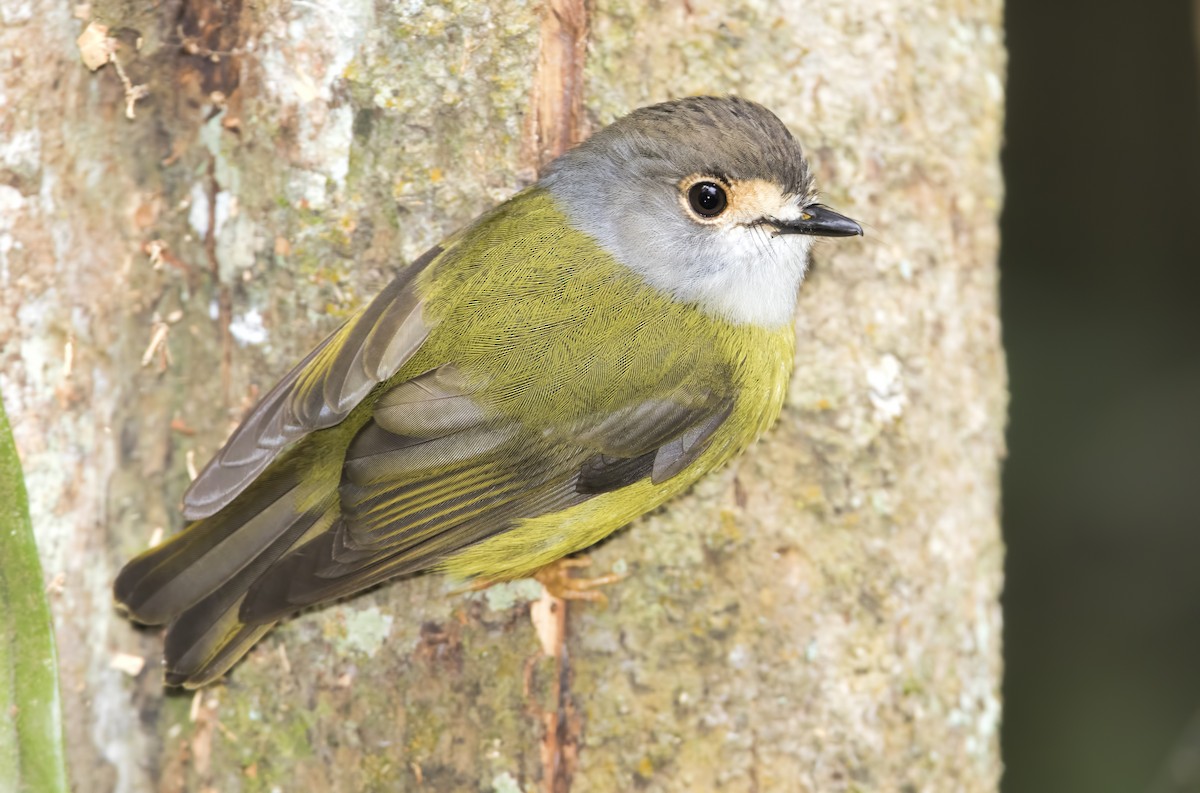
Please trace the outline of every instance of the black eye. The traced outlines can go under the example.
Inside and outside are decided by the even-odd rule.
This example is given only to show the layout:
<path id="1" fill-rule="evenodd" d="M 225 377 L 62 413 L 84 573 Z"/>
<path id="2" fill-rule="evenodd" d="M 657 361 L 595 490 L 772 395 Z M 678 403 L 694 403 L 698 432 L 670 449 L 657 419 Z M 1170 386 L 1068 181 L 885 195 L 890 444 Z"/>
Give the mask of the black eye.
<path id="1" fill-rule="evenodd" d="M 695 184 L 688 190 L 688 198 L 691 208 L 699 215 L 706 218 L 716 217 L 724 211 L 727 205 L 727 196 L 723 187 L 713 182 L 703 181 Z"/>

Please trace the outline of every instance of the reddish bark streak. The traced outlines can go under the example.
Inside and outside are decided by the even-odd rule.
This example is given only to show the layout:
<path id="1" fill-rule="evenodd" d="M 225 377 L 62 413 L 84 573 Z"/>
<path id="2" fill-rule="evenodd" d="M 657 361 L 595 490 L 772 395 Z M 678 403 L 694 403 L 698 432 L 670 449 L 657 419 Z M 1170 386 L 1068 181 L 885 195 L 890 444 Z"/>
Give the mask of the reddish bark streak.
<path id="1" fill-rule="evenodd" d="M 538 170 L 583 138 L 583 105 L 584 71 L 589 23 L 588 11 L 585 0 L 549 0 L 543 16 L 538 69 L 534 84 L 534 126 L 535 164 Z"/>
<path id="2" fill-rule="evenodd" d="M 543 14 L 538 65 L 534 80 L 530 124 L 526 127 L 527 143 L 525 150 L 534 170 L 539 172 L 552 160 L 585 138 L 583 107 L 584 76 L 589 20 L 586 0 L 548 0 Z M 548 708 L 539 712 L 543 733 L 541 753 L 543 789 L 548 793 L 569 793 L 582 739 L 582 720 L 570 692 L 571 670 L 566 646 L 567 602 L 559 598 L 555 609 L 560 647 L 554 658 L 553 700 Z"/>

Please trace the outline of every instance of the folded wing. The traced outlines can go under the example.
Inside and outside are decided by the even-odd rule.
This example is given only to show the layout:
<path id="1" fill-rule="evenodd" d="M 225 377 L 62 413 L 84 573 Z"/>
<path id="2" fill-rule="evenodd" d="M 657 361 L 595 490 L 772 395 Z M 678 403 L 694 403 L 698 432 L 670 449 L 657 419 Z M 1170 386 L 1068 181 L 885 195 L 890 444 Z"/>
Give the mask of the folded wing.
<path id="1" fill-rule="evenodd" d="M 233 500 L 289 446 L 310 433 L 340 423 L 371 389 L 395 374 L 428 335 L 414 283 L 417 274 L 443 251 L 437 246 L 407 267 L 365 308 L 330 335 L 264 397 L 192 483 L 183 498 L 183 516 L 193 521 L 214 515 Z"/>
<path id="2" fill-rule="evenodd" d="M 378 399 L 373 419 L 360 431 L 347 452 L 339 494 L 341 516 L 331 529 L 282 558 L 252 586 L 239 617 L 248 624 L 272 621 L 305 606 L 356 592 L 391 577 L 432 567 L 454 552 L 513 527 L 520 520 L 558 511 L 647 477 L 657 483 L 679 474 L 706 449 L 708 440 L 733 409 L 731 396 L 684 389 L 557 428 L 530 428 L 484 409 L 453 365 L 445 365 L 399 385 Z"/>

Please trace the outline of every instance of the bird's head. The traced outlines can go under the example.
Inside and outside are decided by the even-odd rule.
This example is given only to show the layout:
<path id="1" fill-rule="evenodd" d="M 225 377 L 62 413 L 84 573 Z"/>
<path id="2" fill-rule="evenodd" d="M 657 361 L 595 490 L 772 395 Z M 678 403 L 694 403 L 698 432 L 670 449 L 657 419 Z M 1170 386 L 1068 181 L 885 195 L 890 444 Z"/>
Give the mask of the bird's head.
<path id="1" fill-rule="evenodd" d="M 813 237 L 862 235 L 859 224 L 817 203 L 813 179 L 800 145 L 781 121 L 765 107 L 737 97 L 691 97 L 642 108 L 618 120 L 551 164 L 541 182 L 560 203 L 573 226 L 595 238 L 608 252 L 650 284 L 729 322 L 776 326 L 791 322 L 797 290 L 804 274 Z"/>

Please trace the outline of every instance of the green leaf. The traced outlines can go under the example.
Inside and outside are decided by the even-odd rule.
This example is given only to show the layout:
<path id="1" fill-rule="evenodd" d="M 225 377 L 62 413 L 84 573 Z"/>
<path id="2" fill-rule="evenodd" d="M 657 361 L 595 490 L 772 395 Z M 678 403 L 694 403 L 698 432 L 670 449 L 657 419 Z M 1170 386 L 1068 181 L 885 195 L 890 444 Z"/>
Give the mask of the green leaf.
<path id="1" fill-rule="evenodd" d="M 33 534 L 22 471 L 3 404 L 0 400 L 0 791 L 67 792 L 61 716 L 53 626 L 45 597 L 42 573 Z"/>

